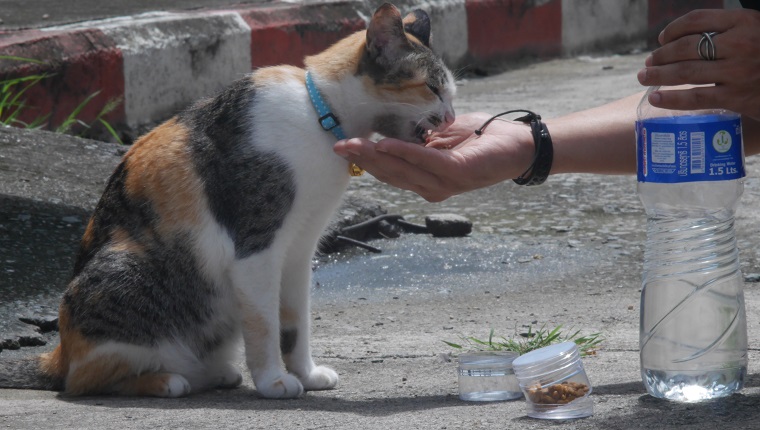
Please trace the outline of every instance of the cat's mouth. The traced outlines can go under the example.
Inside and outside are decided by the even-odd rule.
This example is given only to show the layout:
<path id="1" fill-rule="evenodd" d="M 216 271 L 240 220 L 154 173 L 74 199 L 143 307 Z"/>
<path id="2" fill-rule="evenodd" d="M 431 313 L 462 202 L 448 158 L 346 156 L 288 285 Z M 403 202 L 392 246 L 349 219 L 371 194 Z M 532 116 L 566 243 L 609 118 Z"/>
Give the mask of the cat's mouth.
<path id="1" fill-rule="evenodd" d="M 428 118 L 416 121 L 410 121 L 395 114 L 389 114 L 377 118 L 374 123 L 373 130 L 378 133 L 386 137 L 398 139 L 418 144 L 425 144 L 433 130 L 436 130 L 436 122 L 432 121 Z"/>
<path id="2" fill-rule="evenodd" d="M 420 125 L 416 125 L 415 128 L 415 133 L 416 143 L 420 144 L 424 144 L 428 141 L 427 140 L 432 132 L 432 130 L 425 128 Z"/>
<path id="3" fill-rule="evenodd" d="M 426 121 L 424 120 L 418 123 L 413 124 L 414 126 L 414 136 L 416 140 L 416 143 L 423 144 L 427 143 L 428 140 L 433 131 L 434 130 L 438 130 L 443 122 L 442 118 L 436 115 L 431 115 L 426 118 Z M 427 123 L 430 125 L 426 127 Z"/>

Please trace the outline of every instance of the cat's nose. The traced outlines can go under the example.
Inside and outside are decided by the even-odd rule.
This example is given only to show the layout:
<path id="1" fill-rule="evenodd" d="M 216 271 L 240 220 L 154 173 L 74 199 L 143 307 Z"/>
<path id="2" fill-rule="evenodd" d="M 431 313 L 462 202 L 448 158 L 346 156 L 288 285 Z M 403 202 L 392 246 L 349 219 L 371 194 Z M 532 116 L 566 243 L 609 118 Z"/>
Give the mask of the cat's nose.
<path id="1" fill-rule="evenodd" d="M 450 108 L 445 112 L 444 117 L 444 121 L 445 127 L 447 127 L 454 123 L 455 118 L 455 114 L 453 108 Z"/>

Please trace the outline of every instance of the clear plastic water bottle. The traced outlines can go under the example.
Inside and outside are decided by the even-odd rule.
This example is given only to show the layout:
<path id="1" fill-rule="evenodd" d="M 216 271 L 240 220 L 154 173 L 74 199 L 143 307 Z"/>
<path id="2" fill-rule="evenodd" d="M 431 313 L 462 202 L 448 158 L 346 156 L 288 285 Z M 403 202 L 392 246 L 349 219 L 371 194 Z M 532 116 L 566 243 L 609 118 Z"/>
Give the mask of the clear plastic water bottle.
<path id="1" fill-rule="evenodd" d="M 735 113 L 723 110 L 684 112 L 662 110 L 651 106 L 646 98 L 656 88 L 650 88 L 638 107 L 637 136 L 638 193 L 647 213 L 647 239 L 645 249 L 640 315 L 640 352 L 642 380 L 651 396 L 678 401 L 698 401 L 730 395 L 743 387 L 747 366 L 747 331 L 742 277 L 739 265 L 734 226 L 734 213 L 743 190 L 744 164 L 740 116 Z"/>

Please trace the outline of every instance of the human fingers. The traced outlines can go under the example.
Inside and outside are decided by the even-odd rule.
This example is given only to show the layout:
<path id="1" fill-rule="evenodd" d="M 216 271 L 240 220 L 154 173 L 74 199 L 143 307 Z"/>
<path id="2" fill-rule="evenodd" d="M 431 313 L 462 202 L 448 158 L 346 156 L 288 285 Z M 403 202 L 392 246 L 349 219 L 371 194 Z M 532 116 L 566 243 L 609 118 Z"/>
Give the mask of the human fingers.
<path id="1" fill-rule="evenodd" d="M 666 109 L 681 110 L 707 109 L 725 107 L 723 101 L 727 98 L 723 93 L 727 91 L 725 88 L 714 86 L 708 87 L 696 87 L 687 89 L 673 90 L 662 90 L 656 91 L 650 94 L 648 100 L 652 105 Z"/>
<path id="2" fill-rule="evenodd" d="M 435 131 L 430 135 L 426 145 L 428 147 L 449 149 L 457 146 L 474 137 L 475 130 L 483 124 L 490 116 L 490 114 L 479 112 L 459 115 L 454 123 L 448 127 L 439 131 Z"/>
<path id="3" fill-rule="evenodd" d="M 711 42 L 707 40 L 705 35 L 700 33 L 682 37 L 665 44 L 652 52 L 645 60 L 645 66 L 650 67 L 676 63 L 687 61 L 703 61 L 702 55 L 709 55 L 711 46 L 725 48 L 727 45 L 718 43 L 720 39 L 726 39 L 720 33 L 710 34 Z M 711 52 L 715 54 L 713 59 L 716 60 L 728 58 L 726 49 L 715 49 Z"/>
<path id="4" fill-rule="evenodd" d="M 735 34 L 724 34 L 734 29 L 744 18 L 742 11 L 734 11 L 709 9 L 707 10 L 696 10 L 679 17 L 663 29 L 659 36 L 660 47 L 653 52 L 644 62 L 647 67 L 655 66 L 693 60 L 699 60 L 712 56 L 713 60 L 728 58 L 732 56 L 729 49 Z M 719 45 L 722 49 L 716 49 Z"/>
<path id="5" fill-rule="evenodd" d="M 665 27 L 659 35 L 658 40 L 662 46 L 689 35 L 699 35 L 704 32 L 716 32 L 721 33 L 726 31 L 733 26 L 736 16 L 739 11 L 735 10 L 709 9 L 702 9 L 689 12 L 676 19 Z"/>
<path id="6" fill-rule="evenodd" d="M 737 70 L 733 61 L 708 61 L 700 60 L 647 67 L 638 72 L 637 77 L 641 85 L 648 86 L 668 86 L 683 85 L 687 84 L 692 85 L 702 85 L 713 84 L 723 82 L 730 82 L 731 78 Z"/>
<path id="7" fill-rule="evenodd" d="M 394 139 L 387 138 L 379 140 L 375 147 L 375 151 L 394 157 L 401 159 L 423 171 L 430 172 L 436 175 L 443 175 L 447 174 L 456 162 L 457 154 L 450 151 L 442 151 L 433 147 L 416 145 Z"/>
<path id="8" fill-rule="evenodd" d="M 746 118 L 752 118 L 760 121 L 760 94 L 746 87 L 737 87 L 726 85 L 714 85 L 716 86 L 697 87 L 686 89 L 658 90 L 650 94 L 649 101 L 651 105 L 667 109 L 682 110 L 709 109 L 713 108 L 730 110 L 740 113 Z"/>
<path id="9" fill-rule="evenodd" d="M 464 143 L 475 136 L 473 130 L 459 130 L 455 131 L 434 133 L 430 135 L 425 146 L 429 148 L 446 149 L 452 149 Z"/>
<path id="10" fill-rule="evenodd" d="M 435 157 L 440 151 L 393 139 L 384 139 L 377 143 L 362 139 L 350 139 L 337 142 L 333 149 L 337 154 L 360 166 L 379 180 L 395 187 L 416 192 L 429 201 L 441 201 L 451 196 L 454 192 L 449 192 L 438 174 L 425 168 L 431 163 L 426 162 L 426 157 Z M 441 169 L 434 169 L 437 173 Z"/>

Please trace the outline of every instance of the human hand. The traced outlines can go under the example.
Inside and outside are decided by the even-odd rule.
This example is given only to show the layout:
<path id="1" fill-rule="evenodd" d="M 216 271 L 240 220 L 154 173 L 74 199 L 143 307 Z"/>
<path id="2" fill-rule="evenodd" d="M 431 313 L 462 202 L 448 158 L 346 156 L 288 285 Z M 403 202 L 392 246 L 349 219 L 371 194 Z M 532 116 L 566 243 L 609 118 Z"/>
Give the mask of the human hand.
<path id="1" fill-rule="evenodd" d="M 454 195 L 495 184 L 504 180 L 518 177 L 531 162 L 534 150 L 533 138 L 529 127 L 523 124 L 499 120 L 493 121 L 481 136 L 476 136 L 473 132 L 492 116 L 484 113 L 459 115 L 454 123 L 445 130 L 431 134 L 428 145 L 422 146 L 394 139 L 383 139 L 375 143 L 365 139 L 350 139 L 337 142 L 334 148 L 335 152 L 366 170 L 378 179 L 396 187 L 416 192 L 430 202 L 440 202 Z"/>
<path id="2" fill-rule="evenodd" d="M 654 51 L 646 61 L 646 67 L 637 74 L 640 84 L 648 86 L 671 86 L 687 84 L 696 85 L 716 85 L 684 89 L 655 91 L 650 95 L 649 102 L 655 106 L 669 109 L 688 110 L 711 108 L 725 108 L 760 121 L 760 42 L 760 12 L 747 9 L 722 10 L 721 9 L 693 11 L 677 19 L 667 26 L 659 36 L 661 47 Z M 703 32 L 718 32 L 712 37 L 716 50 L 716 61 L 707 61 L 700 59 L 697 48 Z"/>

